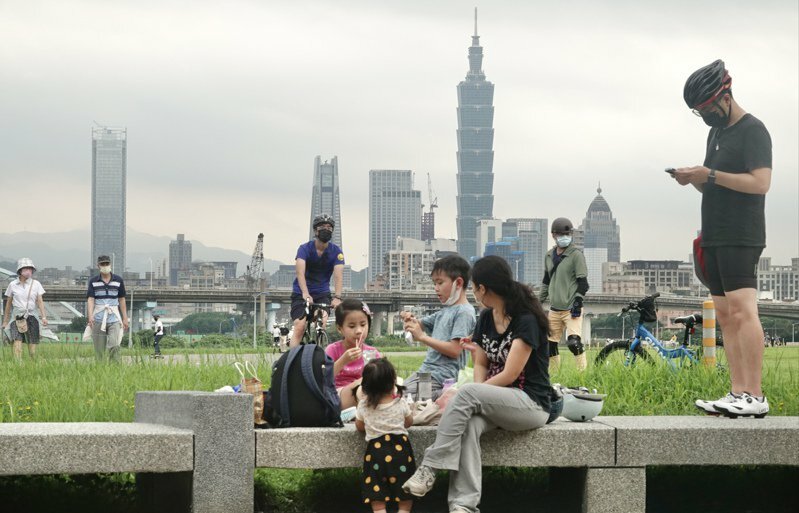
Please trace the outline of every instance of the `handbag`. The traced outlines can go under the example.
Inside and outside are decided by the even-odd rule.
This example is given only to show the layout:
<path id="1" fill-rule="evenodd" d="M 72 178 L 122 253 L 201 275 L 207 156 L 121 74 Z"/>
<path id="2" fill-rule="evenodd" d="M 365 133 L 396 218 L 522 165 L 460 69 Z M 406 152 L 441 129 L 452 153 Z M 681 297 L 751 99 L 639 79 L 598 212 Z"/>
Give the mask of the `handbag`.
<path id="1" fill-rule="evenodd" d="M 28 304 L 33 287 L 34 289 L 35 280 L 31 279 L 31 283 L 25 304 L 26 309 L 25 314 L 16 316 L 15 321 L 16 328 L 19 334 L 23 334 L 28 332 L 28 324 L 27 319 L 28 315 Z"/>
<path id="2" fill-rule="evenodd" d="M 254 424 L 257 426 L 263 426 L 267 422 L 263 419 L 264 403 L 264 398 L 262 382 L 257 376 L 254 366 L 248 360 L 243 363 L 238 362 L 234 362 L 234 365 L 238 371 L 241 377 L 241 386 L 239 392 L 244 393 L 252 394 L 253 398 L 253 408 Z M 245 375 L 245 370 L 249 375 Z"/>

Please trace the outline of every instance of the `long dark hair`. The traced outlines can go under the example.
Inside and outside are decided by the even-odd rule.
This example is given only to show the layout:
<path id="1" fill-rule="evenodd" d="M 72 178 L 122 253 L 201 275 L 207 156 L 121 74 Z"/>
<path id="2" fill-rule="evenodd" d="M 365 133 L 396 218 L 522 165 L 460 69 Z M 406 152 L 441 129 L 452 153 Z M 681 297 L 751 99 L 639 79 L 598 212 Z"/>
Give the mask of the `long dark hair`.
<path id="1" fill-rule="evenodd" d="M 495 255 L 490 255 L 477 260 L 472 267 L 472 281 L 475 286 L 481 285 L 495 293 L 503 299 L 506 312 L 512 319 L 524 313 L 529 313 L 534 315 L 539 325 L 548 334 L 550 330 L 548 318 L 539 300 L 528 286 L 514 280 L 510 266 L 505 259 Z"/>
<path id="2" fill-rule="evenodd" d="M 382 397 L 394 391 L 397 376 L 395 368 L 387 358 L 378 358 L 367 363 L 364 367 L 362 374 L 362 379 L 361 388 L 366 397 L 367 406 L 371 408 L 376 408 L 379 404 Z M 397 387 L 399 391 L 402 388 Z"/>

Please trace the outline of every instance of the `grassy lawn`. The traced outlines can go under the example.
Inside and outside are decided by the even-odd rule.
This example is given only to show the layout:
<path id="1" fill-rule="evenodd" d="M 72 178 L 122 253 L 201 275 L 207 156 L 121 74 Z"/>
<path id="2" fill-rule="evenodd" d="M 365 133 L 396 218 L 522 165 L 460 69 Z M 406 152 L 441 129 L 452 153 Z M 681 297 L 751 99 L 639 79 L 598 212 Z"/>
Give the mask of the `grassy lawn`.
<path id="1" fill-rule="evenodd" d="M 151 360 L 148 351 L 123 349 L 127 362 L 113 365 L 94 363 L 92 349 L 86 344 L 43 344 L 35 362 L 25 356 L 21 362 L 14 360 L 10 346 L 0 347 L 0 422 L 37 422 L 132 421 L 135 392 L 145 390 L 211 390 L 238 382 L 238 374 L 230 364 L 211 357 L 219 353 L 254 357 L 263 381 L 268 385 L 271 354 L 246 348 L 221 350 L 210 347 L 197 352 L 171 348 L 170 354 L 186 355 L 173 361 Z M 608 394 L 603 415 L 695 415 L 693 400 L 698 397 L 719 397 L 728 391 L 729 379 L 725 369 L 688 368 L 675 371 L 662 361 L 628 368 L 618 365 L 593 366 L 596 349 L 589 353 L 589 369 L 583 374 L 577 373 L 571 353 L 562 352 L 562 368 L 553 374 L 552 381 L 569 386 L 583 385 Z M 57 476 L 0 478 L 0 497 L 10 498 L 0 504 L 1 511 L 133 511 L 133 476 L 122 474 L 110 476 Z M 257 510 L 290 512 L 311 511 L 349 511 L 358 503 L 357 470 L 303 471 L 257 470 L 256 475 Z M 557 511 L 558 506 L 535 496 L 546 492 L 546 469 L 485 469 L 484 511 Z M 764 364 L 764 388 L 771 403 L 771 415 L 799 415 L 799 347 L 767 348 Z M 436 511 L 446 503 L 446 477 L 438 483 L 431 496 L 421 501 L 416 511 Z M 423 357 L 412 355 L 390 355 L 403 378 L 418 368 Z M 730 476 L 731 469 L 707 470 L 688 469 L 692 476 Z M 794 468 L 770 474 L 772 481 L 799 477 Z M 744 468 L 736 470 L 742 479 L 757 479 L 758 474 Z M 670 477 L 669 472 L 680 474 L 680 470 L 653 469 L 654 476 Z M 56 507 L 44 498 L 54 494 L 65 499 Z M 648 511 L 670 511 L 654 504 Z M 663 487 L 664 498 L 670 496 L 669 487 Z M 769 504 L 770 511 L 784 511 Z M 751 508 L 734 511 L 761 511 Z"/>

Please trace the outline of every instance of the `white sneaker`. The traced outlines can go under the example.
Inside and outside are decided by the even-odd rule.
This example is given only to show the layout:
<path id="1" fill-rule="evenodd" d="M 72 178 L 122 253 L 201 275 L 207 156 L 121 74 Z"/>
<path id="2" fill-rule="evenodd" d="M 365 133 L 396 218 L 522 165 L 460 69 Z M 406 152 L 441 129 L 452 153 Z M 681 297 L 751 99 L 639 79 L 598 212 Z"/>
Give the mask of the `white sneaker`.
<path id="1" fill-rule="evenodd" d="M 731 392 L 727 392 L 729 393 L 723 397 L 719 399 L 714 401 L 700 400 L 696 400 L 695 403 L 696 407 L 705 413 L 712 415 L 718 415 L 721 413 L 713 406 L 717 403 L 722 405 L 726 404 L 731 403 L 739 399 L 740 396 L 735 395 Z"/>
<path id="2" fill-rule="evenodd" d="M 411 477 L 402 485 L 402 489 L 406 492 L 418 497 L 422 497 L 432 489 L 435 481 L 435 473 L 432 468 L 424 465 L 421 465 Z"/>
<path id="3" fill-rule="evenodd" d="M 726 403 L 714 402 L 714 408 L 718 411 L 726 416 L 733 418 L 754 416 L 756 418 L 764 418 L 769 411 L 769 407 L 767 399 L 764 395 L 761 400 L 745 392 L 733 402 Z"/>

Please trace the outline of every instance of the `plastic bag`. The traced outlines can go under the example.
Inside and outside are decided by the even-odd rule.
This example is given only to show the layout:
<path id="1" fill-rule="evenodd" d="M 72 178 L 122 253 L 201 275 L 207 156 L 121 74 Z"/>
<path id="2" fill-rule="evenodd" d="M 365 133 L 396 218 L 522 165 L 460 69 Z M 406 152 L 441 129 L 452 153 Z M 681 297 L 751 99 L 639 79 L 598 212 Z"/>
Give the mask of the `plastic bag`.
<path id="1" fill-rule="evenodd" d="M 264 406 L 264 398 L 262 382 L 257 376 L 254 366 L 248 361 L 243 364 L 235 361 L 234 365 L 238 371 L 241 377 L 241 385 L 240 392 L 245 393 L 252 394 L 253 398 L 253 405 L 254 423 L 257 427 L 267 424 L 263 418 Z M 249 376 L 244 375 L 246 370 Z"/>

